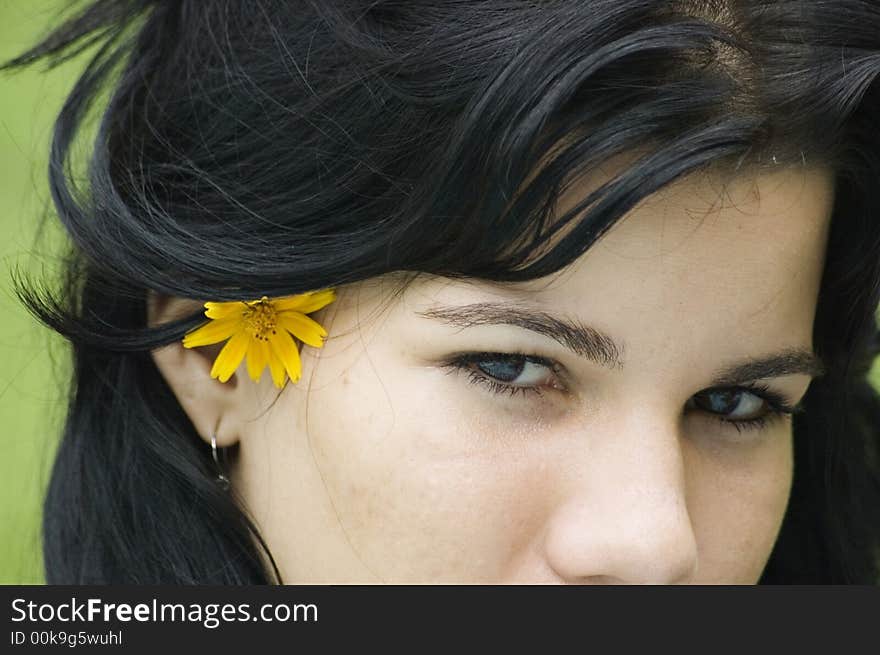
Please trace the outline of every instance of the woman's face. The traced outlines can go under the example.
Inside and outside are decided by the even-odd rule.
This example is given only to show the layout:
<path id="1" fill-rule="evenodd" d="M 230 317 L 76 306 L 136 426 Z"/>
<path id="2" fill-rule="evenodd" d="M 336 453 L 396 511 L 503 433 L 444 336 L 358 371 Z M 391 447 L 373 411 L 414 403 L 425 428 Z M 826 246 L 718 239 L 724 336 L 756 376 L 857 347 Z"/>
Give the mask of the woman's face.
<path id="1" fill-rule="evenodd" d="M 285 582 L 612 583 L 755 583 L 763 570 L 784 515 L 792 476 L 791 416 L 776 413 L 799 404 L 818 366 L 812 354 L 812 330 L 833 194 L 832 177 L 827 171 L 782 170 L 738 178 L 722 190 L 715 175 L 688 178 L 646 199 L 562 274 L 522 284 L 497 284 L 423 277 L 397 296 L 391 277 L 340 290 L 339 300 L 315 315 L 330 335 L 323 349 L 303 348 L 303 378 L 278 398 L 267 373 L 256 386 L 241 368 L 233 415 L 247 418 L 222 422 L 225 444 L 237 439 L 240 448 L 232 479 L 274 555 Z M 560 205 L 563 212 L 601 178 L 573 187 Z"/>

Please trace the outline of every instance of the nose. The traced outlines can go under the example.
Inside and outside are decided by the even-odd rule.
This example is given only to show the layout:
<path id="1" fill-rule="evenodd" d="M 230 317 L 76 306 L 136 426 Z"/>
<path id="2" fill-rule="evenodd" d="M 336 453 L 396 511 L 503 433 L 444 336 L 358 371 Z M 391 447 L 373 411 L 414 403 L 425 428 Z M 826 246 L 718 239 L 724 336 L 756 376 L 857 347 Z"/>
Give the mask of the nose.
<path id="1" fill-rule="evenodd" d="M 544 554 L 551 569 L 566 582 L 579 583 L 643 584 L 672 584 L 686 582 L 694 576 L 697 564 L 697 542 L 687 505 L 683 455 L 677 428 L 673 423 L 662 429 L 648 417 L 632 416 L 589 436 L 587 449 L 570 466 L 564 491 L 545 525 Z"/>

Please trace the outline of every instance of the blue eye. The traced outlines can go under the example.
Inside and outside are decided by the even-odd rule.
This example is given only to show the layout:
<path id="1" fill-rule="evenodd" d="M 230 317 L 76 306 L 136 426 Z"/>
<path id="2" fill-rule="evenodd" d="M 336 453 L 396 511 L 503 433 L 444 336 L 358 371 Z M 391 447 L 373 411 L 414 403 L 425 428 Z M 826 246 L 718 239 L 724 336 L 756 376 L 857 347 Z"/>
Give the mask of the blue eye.
<path id="1" fill-rule="evenodd" d="M 478 370 L 497 381 L 519 387 L 533 387 L 546 381 L 548 374 L 552 374 L 552 369 L 541 363 L 524 357 L 516 356 L 514 357 L 497 357 L 493 359 L 477 360 L 472 363 Z"/>
<path id="2" fill-rule="evenodd" d="M 708 389 L 695 394 L 688 402 L 686 407 L 698 409 L 716 417 L 720 422 L 730 425 L 740 431 L 747 429 L 759 429 L 766 426 L 772 420 L 795 412 L 796 408 L 789 405 L 783 397 L 762 385 L 756 384 L 752 386 Z"/>
<path id="3" fill-rule="evenodd" d="M 469 372 L 469 378 L 472 383 L 484 385 L 491 391 L 513 395 L 517 393 L 534 393 L 540 396 L 545 388 L 561 388 L 553 362 L 540 357 L 514 354 L 494 353 L 471 353 L 459 357 L 450 363 L 451 370 L 464 370 Z"/>
<path id="4" fill-rule="evenodd" d="M 711 413 L 721 415 L 734 420 L 747 420 L 766 414 L 768 403 L 762 398 L 742 388 L 734 388 L 730 389 L 719 389 L 700 392 L 694 396 L 695 405 L 700 408 Z"/>
<path id="5" fill-rule="evenodd" d="M 525 368 L 527 362 L 523 359 L 506 358 L 501 359 L 478 361 L 474 363 L 477 368 L 491 377 L 507 383 L 513 382 L 522 372 Z"/>

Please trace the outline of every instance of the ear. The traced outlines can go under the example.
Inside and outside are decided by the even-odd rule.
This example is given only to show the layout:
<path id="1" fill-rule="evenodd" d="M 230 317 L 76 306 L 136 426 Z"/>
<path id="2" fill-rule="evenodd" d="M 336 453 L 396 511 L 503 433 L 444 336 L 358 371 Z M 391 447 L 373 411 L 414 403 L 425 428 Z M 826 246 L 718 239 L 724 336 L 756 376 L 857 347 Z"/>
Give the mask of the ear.
<path id="1" fill-rule="evenodd" d="M 151 352 L 154 362 L 203 440 L 210 444 L 212 434 L 216 435 L 217 445 L 223 448 L 237 443 L 241 437 L 245 423 L 258 415 L 263 399 L 271 395 L 274 388 L 267 370 L 257 384 L 245 375 L 244 364 L 225 384 L 211 377 L 210 372 L 215 358 L 224 344 L 193 348 L 184 348 L 181 340 Z M 150 292 L 147 304 L 148 325 L 155 325 L 190 315 L 203 308 L 203 303 L 187 299 L 163 296 Z"/>

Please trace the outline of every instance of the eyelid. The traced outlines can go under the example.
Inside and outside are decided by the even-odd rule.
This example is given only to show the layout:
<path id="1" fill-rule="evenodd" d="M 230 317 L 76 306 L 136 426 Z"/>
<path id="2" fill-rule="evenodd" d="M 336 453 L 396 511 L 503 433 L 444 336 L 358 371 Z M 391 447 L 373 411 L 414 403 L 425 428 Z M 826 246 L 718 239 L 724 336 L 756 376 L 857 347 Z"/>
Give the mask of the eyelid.
<path id="1" fill-rule="evenodd" d="M 724 427 L 734 429 L 740 434 L 755 431 L 759 432 L 769 425 L 785 417 L 803 411 L 800 403 L 794 405 L 781 394 L 758 382 L 753 382 L 734 385 L 716 386 L 701 390 L 698 394 L 716 391 L 745 391 L 764 401 L 768 407 L 765 413 L 757 417 L 746 419 L 736 419 L 726 418 L 725 415 L 701 410 L 706 415 Z M 693 401 L 689 399 L 688 404 Z"/>
<path id="2" fill-rule="evenodd" d="M 732 386 L 722 387 L 713 387 L 700 391 L 703 393 L 712 391 L 743 390 L 756 396 L 766 401 L 775 412 L 786 414 L 793 414 L 803 411 L 801 404 L 792 404 L 786 397 L 763 384 L 755 382 Z"/>
<path id="3" fill-rule="evenodd" d="M 488 351 L 484 352 L 467 352 L 454 355 L 450 357 L 447 363 L 451 364 L 456 363 L 471 363 L 481 361 L 490 360 L 493 358 L 499 359 L 506 358 L 521 358 L 526 361 L 542 365 L 554 371 L 560 366 L 557 362 L 548 358 L 522 352 L 497 352 Z"/>
<path id="4" fill-rule="evenodd" d="M 559 363 L 549 358 L 537 355 L 511 351 L 504 352 L 492 351 L 475 352 L 471 351 L 450 356 L 441 366 L 453 372 L 461 370 L 468 371 L 471 364 L 487 361 L 514 358 L 520 358 L 525 361 L 546 367 L 559 381 L 559 385 L 552 385 L 553 390 L 565 393 L 568 388 L 563 366 Z M 480 377 L 496 386 L 496 391 L 502 387 L 507 389 L 527 392 L 531 391 L 539 393 L 550 387 L 528 386 L 522 386 L 508 383 L 497 379 L 485 373 L 470 370 L 472 377 Z"/>

